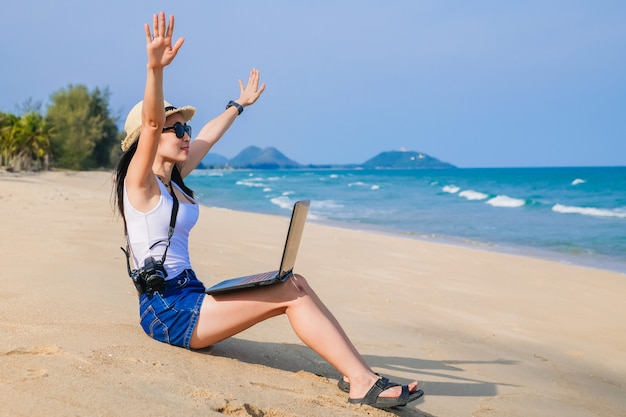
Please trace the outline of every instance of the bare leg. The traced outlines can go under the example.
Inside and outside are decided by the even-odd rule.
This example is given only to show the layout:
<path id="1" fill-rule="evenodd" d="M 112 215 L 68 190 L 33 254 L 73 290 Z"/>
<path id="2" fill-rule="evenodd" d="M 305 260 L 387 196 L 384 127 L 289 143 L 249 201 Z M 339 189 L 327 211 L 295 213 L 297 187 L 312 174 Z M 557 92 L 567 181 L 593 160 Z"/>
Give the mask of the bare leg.
<path id="1" fill-rule="evenodd" d="M 351 383 L 351 398 L 362 398 L 378 378 L 374 372 L 365 362 L 334 317 L 317 296 L 302 276 L 295 275 L 285 283 L 256 289 L 205 297 L 197 324 L 191 339 L 191 348 L 202 348 L 223 340 L 269 318 L 282 314 L 286 314 L 294 330 L 300 339 L 348 378 Z M 382 392 L 381 397 L 394 397 L 399 395 L 401 388 L 395 387 Z M 417 388 L 417 381 L 409 385 L 410 392 Z"/>

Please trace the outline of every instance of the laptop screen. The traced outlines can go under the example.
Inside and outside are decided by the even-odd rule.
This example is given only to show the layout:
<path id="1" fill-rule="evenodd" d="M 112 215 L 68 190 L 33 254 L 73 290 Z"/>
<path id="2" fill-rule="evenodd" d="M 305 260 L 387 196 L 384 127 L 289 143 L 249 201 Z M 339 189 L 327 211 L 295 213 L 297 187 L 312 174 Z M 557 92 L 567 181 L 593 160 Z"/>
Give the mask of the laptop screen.
<path id="1" fill-rule="evenodd" d="M 310 202 L 309 200 L 305 200 L 296 202 L 293 210 L 282 259 L 279 274 L 281 276 L 285 273 L 290 272 L 294 267 L 295 261 L 302 235 L 303 230 L 307 215 Z"/>

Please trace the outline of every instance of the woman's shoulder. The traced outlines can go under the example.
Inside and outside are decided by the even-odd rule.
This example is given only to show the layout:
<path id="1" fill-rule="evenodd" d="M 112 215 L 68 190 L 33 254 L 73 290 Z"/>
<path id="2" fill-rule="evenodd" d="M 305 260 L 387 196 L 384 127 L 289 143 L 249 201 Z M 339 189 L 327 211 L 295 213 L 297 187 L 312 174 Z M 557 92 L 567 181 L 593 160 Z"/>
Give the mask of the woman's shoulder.
<path id="1" fill-rule="evenodd" d="M 161 187 L 165 188 L 154 175 L 153 180 L 148 187 L 145 183 L 137 184 L 127 178 L 126 179 L 124 185 L 124 192 L 125 200 L 136 210 L 145 213 L 152 211 L 162 202 L 164 191 Z"/>

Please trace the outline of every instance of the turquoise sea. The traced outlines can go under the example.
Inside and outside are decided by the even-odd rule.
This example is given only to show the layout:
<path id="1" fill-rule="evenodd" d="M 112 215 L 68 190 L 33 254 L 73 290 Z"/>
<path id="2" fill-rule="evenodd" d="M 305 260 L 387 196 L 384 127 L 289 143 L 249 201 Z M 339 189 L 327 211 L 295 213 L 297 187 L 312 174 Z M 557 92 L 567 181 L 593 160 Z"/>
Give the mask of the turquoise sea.
<path id="1" fill-rule="evenodd" d="M 363 229 L 421 239 L 478 247 L 482 249 L 546 258 L 562 262 L 626 273 L 626 167 L 573 167 L 569 168 L 519 168 L 407 170 L 310 169 L 306 170 L 195 170 L 187 181 L 202 204 L 244 211 L 289 216 L 294 202 L 300 199 L 311 199 L 309 221 L 351 228 Z"/>

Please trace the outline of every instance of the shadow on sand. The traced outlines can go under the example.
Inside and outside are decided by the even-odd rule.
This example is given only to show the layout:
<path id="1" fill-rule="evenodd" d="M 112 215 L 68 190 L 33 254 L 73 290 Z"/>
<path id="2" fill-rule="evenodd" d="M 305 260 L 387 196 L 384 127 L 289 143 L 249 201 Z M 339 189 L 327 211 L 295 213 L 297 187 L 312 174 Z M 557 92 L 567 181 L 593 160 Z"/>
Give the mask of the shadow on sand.
<path id="1" fill-rule="evenodd" d="M 497 395 L 497 386 L 506 384 L 464 376 L 463 365 L 515 365 L 517 361 L 498 359 L 491 361 L 474 361 L 452 360 L 435 361 L 416 358 L 376 355 L 363 355 L 370 366 L 396 382 L 407 383 L 411 381 L 394 375 L 409 373 L 420 381 L 420 386 L 428 396 L 436 395 L 458 397 L 489 397 Z M 207 349 L 197 352 L 237 360 L 247 363 L 265 366 L 290 372 L 307 371 L 326 378 L 338 379 L 342 376 L 329 364 L 309 348 L 302 345 L 252 341 L 239 338 L 230 338 Z M 431 416 L 412 407 L 387 410 L 401 416 Z M 424 400 L 419 400 L 410 404 L 418 405 Z"/>

